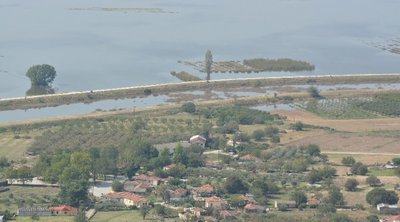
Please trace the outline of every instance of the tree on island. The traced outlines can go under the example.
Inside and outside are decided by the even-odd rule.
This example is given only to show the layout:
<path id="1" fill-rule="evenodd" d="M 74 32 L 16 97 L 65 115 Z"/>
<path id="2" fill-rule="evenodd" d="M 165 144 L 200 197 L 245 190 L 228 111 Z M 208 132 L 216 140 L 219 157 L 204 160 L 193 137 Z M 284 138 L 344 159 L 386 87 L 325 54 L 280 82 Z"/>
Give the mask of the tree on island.
<path id="1" fill-rule="evenodd" d="M 29 68 L 26 74 L 27 77 L 30 78 L 32 87 L 33 86 L 48 87 L 54 80 L 56 76 L 56 72 L 54 67 L 47 64 L 43 64 L 41 65 L 35 65 Z"/>
<path id="2" fill-rule="evenodd" d="M 207 74 L 207 82 L 209 82 L 211 73 L 212 71 L 212 65 L 213 61 L 212 52 L 209 50 L 208 49 L 205 55 L 205 71 Z"/>

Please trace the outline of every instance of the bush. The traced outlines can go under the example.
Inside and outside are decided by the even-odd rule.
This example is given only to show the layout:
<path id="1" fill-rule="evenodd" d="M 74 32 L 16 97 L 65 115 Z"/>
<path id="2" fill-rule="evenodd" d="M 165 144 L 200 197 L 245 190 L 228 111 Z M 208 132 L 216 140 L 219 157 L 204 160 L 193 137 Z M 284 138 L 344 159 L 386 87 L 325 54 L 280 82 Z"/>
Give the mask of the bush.
<path id="1" fill-rule="evenodd" d="M 112 190 L 115 192 L 119 192 L 123 191 L 124 186 L 123 183 L 122 183 L 119 181 L 115 180 L 114 182 L 113 180 L 112 186 Z"/>
<path id="2" fill-rule="evenodd" d="M 311 97 L 316 98 L 321 98 L 320 92 L 319 91 L 316 87 L 312 86 L 307 89 L 309 90 L 307 90 Z"/>
<path id="3" fill-rule="evenodd" d="M 348 191 L 352 191 L 352 192 L 356 191 L 357 187 L 359 184 L 359 182 L 355 179 L 348 179 L 345 184 L 345 189 Z"/>
<path id="4" fill-rule="evenodd" d="M 302 131 L 304 128 L 304 124 L 301 122 L 299 121 L 294 124 L 292 124 L 291 128 L 297 131 Z"/>
<path id="5" fill-rule="evenodd" d="M 190 102 L 183 104 L 181 108 L 183 112 L 191 113 L 195 113 L 196 111 L 196 105 L 194 103 Z"/>
<path id="6" fill-rule="evenodd" d="M 351 172 L 356 175 L 366 175 L 368 172 L 368 167 L 360 162 L 358 162 L 354 164 L 351 169 Z"/>
<path id="7" fill-rule="evenodd" d="M 253 131 L 253 138 L 258 141 L 262 140 L 265 136 L 265 132 L 262 130 L 257 130 Z"/>
<path id="8" fill-rule="evenodd" d="M 342 164 L 347 166 L 351 166 L 355 164 L 355 159 L 353 157 L 349 156 L 347 157 L 343 157 L 341 162 Z"/>
<path id="9" fill-rule="evenodd" d="M 376 176 L 373 175 L 369 176 L 367 179 L 366 177 L 366 182 L 369 186 L 373 187 L 378 186 L 382 183 L 381 182 Z"/>
<path id="10" fill-rule="evenodd" d="M 368 217 L 366 218 L 368 222 L 379 222 L 379 217 L 376 215 L 368 215 L 370 216 L 366 216 Z"/>

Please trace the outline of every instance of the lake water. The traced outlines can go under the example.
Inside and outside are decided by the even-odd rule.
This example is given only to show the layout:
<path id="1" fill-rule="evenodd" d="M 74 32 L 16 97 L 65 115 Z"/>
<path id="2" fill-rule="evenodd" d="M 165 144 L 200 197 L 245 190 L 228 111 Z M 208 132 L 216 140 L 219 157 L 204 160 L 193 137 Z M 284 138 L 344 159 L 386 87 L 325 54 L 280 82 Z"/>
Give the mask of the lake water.
<path id="1" fill-rule="evenodd" d="M 298 73 L 212 74 L 213 79 L 266 76 L 362 73 L 391 73 L 398 72 L 400 67 L 400 56 L 370 46 L 367 42 L 380 41 L 400 36 L 400 16 L 398 12 L 400 1 L 390 0 L 353 0 L 349 1 L 327 0 L 209 0 L 195 1 L 171 0 L 104 0 L 100 1 L 86 0 L 0 0 L 0 97 L 22 96 L 30 87 L 30 81 L 23 75 L 31 65 L 47 63 L 55 67 L 58 74 L 53 86 L 63 92 L 180 81 L 170 75 L 171 71 L 186 70 L 200 76 L 204 75 L 176 62 L 180 60 L 203 61 L 205 50 L 211 49 L 215 60 L 238 60 L 257 57 L 280 58 L 285 57 L 307 61 L 317 66 L 315 71 Z M 104 10 L 100 8 L 118 8 L 118 10 Z"/>

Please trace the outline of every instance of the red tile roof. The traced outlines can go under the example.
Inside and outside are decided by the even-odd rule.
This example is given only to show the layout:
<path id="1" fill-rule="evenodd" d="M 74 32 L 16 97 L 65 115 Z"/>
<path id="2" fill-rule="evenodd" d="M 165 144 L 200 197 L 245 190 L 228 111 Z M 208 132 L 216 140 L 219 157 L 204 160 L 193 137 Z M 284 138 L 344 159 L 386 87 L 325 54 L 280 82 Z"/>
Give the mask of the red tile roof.
<path id="1" fill-rule="evenodd" d="M 205 200 L 206 202 L 219 203 L 225 202 L 225 200 L 221 198 L 214 196 L 212 197 L 206 198 Z"/>
<path id="2" fill-rule="evenodd" d="M 200 142 L 205 143 L 206 141 L 207 140 L 203 137 L 199 135 L 194 135 L 196 136 L 192 136 L 189 141 L 190 141 L 190 143 L 196 142 Z"/>
<path id="3" fill-rule="evenodd" d="M 400 220 L 400 215 L 395 215 L 397 216 L 393 216 L 386 218 L 386 221 L 390 221 L 388 222 Z"/>
<path id="4" fill-rule="evenodd" d="M 140 174 L 142 175 L 138 175 L 133 177 L 135 180 L 150 181 L 160 181 L 163 179 L 158 177 L 152 176 L 148 176 L 144 174 Z"/>
<path id="5" fill-rule="evenodd" d="M 50 207 L 49 208 L 50 211 L 63 212 L 70 212 L 74 214 L 77 214 L 78 210 L 79 209 L 70 206 L 64 205 L 60 205 L 62 206 Z"/>
<path id="6" fill-rule="evenodd" d="M 146 202 L 146 199 L 144 197 L 134 194 L 127 192 L 116 192 L 112 193 L 109 193 L 104 196 L 104 197 L 114 199 L 127 199 L 132 201 L 136 203 L 145 202 Z"/>
<path id="7" fill-rule="evenodd" d="M 244 208 L 245 209 L 252 210 L 256 210 L 257 209 L 255 205 L 250 203 L 251 204 L 247 204 Z"/>
<path id="8" fill-rule="evenodd" d="M 200 193 L 210 193 L 214 192 L 214 187 L 212 185 L 208 184 L 204 185 L 200 187 L 197 187 L 193 188 L 194 191 Z"/>

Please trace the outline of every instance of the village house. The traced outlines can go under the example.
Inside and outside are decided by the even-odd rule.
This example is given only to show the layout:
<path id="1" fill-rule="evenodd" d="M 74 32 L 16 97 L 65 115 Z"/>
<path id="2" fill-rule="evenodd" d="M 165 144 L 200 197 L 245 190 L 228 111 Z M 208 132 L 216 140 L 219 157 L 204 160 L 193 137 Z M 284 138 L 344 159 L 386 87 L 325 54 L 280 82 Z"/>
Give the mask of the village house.
<path id="1" fill-rule="evenodd" d="M 77 215 L 78 211 L 78 209 L 70 206 L 64 205 L 60 205 L 62 206 L 50 207 L 49 208 L 50 212 L 51 210 L 52 215 L 68 215 L 72 216 Z"/>
<path id="2" fill-rule="evenodd" d="M 103 198 L 109 201 L 112 201 L 121 203 L 125 205 L 126 206 L 135 206 L 139 208 L 148 204 L 147 200 L 143 197 L 138 195 L 126 192 L 116 192 L 112 193 L 109 193 L 103 196 Z"/>
<path id="3" fill-rule="evenodd" d="M 148 184 L 154 186 L 158 186 L 160 183 L 165 182 L 166 182 L 166 180 L 155 176 L 148 176 L 144 174 L 142 174 L 140 175 L 134 176 L 133 179 L 139 183 L 141 183 Z"/>
<path id="4" fill-rule="evenodd" d="M 261 213 L 265 211 L 265 208 L 261 206 L 250 203 L 248 204 L 244 207 L 244 212 L 247 213 Z"/>
<path id="5" fill-rule="evenodd" d="M 170 170 L 176 167 L 176 164 L 171 164 L 169 165 L 165 166 L 164 165 L 163 170 L 166 171 Z"/>
<path id="6" fill-rule="evenodd" d="M 189 212 L 182 212 L 178 213 L 178 215 L 179 219 L 181 219 L 185 221 L 189 221 L 193 219 L 195 216 Z"/>
<path id="7" fill-rule="evenodd" d="M 295 201 L 287 200 L 276 200 L 274 206 L 276 206 L 274 207 L 278 209 L 282 207 L 291 208 L 296 208 L 296 203 Z"/>
<path id="8" fill-rule="evenodd" d="M 214 187 L 212 185 L 208 184 L 204 185 L 200 187 L 193 187 L 191 192 L 192 192 L 193 195 L 198 196 L 204 197 L 211 196 L 215 191 Z"/>
<path id="9" fill-rule="evenodd" d="M 229 220 L 227 221 L 235 219 L 235 217 L 233 213 L 229 211 L 225 210 L 222 210 L 220 213 L 220 217 L 225 220 Z"/>
<path id="10" fill-rule="evenodd" d="M 22 217 L 26 217 L 37 216 L 50 216 L 52 215 L 51 211 L 47 208 L 39 207 L 31 207 L 27 208 L 23 207 L 25 208 L 19 208 L 17 211 L 17 215 Z"/>
<path id="11" fill-rule="evenodd" d="M 194 135 L 196 136 L 192 136 L 189 140 L 190 144 L 195 145 L 197 145 L 203 148 L 205 148 L 206 142 L 206 138 L 203 137 L 199 135 Z"/>
<path id="12" fill-rule="evenodd" d="M 206 198 L 205 201 L 205 207 L 208 208 L 222 208 L 225 204 L 226 206 L 226 201 L 224 199 L 214 196 L 212 197 Z"/>
<path id="13" fill-rule="evenodd" d="M 200 218 L 202 215 L 203 217 L 206 212 L 206 210 L 202 208 L 197 207 L 193 207 L 189 209 L 189 210 L 192 214 L 198 218 Z"/>
<path id="14" fill-rule="evenodd" d="M 319 199 L 308 199 L 307 202 L 307 206 L 314 207 L 318 206 L 321 202 Z"/>
<path id="15" fill-rule="evenodd" d="M 143 183 L 139 183 L 139 184 L 135 186 L 132 190 L 133 193 L 140 194 L 145 194 L 151 192 L 153 189 L 152 185 L 147 184 Z"/>
<path id="16" fill-rule="evenodd" d="M 178 189 L 172 191 L 172 190 L 169 191 L 170 197 L 170 201 L 180 201 L 186 198 L 188 194 L 188 190 L 182 188 L 178 188 Z"/>
<path id="17" fill-rule="evenodd" d="M 380 219 L 380 222 L 400 222 L 400 215 L 395 215 L 397 216 L 392 216 L 382 219 Z"/>
<path id="18" fill-rule="evenodd" d="M 396 205 L 391 205 L 383 203 L 381 203 L 377 205 L 377 210 L 380 212 L 382 212 L 386 214 L 396 214 L 400 213 L 400 208 Z"/>

